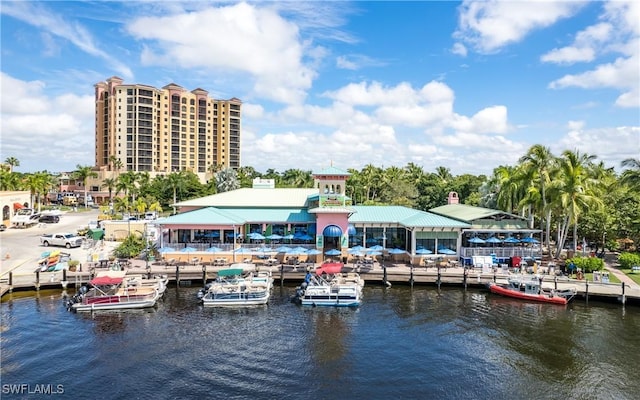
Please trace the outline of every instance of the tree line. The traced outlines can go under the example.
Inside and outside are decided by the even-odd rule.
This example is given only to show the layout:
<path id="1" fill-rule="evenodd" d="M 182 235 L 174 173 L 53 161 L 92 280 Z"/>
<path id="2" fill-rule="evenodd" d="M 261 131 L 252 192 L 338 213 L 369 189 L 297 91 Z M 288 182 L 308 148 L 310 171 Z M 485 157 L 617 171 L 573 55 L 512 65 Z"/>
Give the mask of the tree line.
<path id="1" fill-rule="evenodd" d="M 346 192 L 355 205 L 400 205 L 425 211 L 446 204 L 449 192 L 456 191 L 462 204 L 497 209 L 528 218 L 531 227 L 542 229 L 544 244 L 549 247 L 552 241 L 558 254 L 567 242 L 574 251 L 583 240 L 598 248 L 617 249 L 621 244 L 617 239 L 633 240 L 636 247 L 640 241 L 640 159 L 626 159 L 621 164 L 623 171 L 618 175 L 613 168 L 604 166 L 595 156 L 567 150 L 555 156 L 549 148 L 541 145 L 534 145 L 519 160 L 517 165 L 496 166 L 491 176 L 467 174 L 453 175 L 448 167 L 440 166 L 430 173 L 414 162 L 402 167 L 393 166 L 384 168 L 368 164 L 360 170 L 348 169 L 350 176 L 346 183 Z M 236 169 L 212 167 L 213 178 L 203 184 L 194 173 L 187 171 L 174 172 L 152 178 L 147 172 L 120 171 L 122 165 L 115 157 L 111 157 L 112 167 L 116 172 L 115 177 L 103 180 L 101 189 L 108 192 L 115 211 L 132 213 L 168 210 L 177 202 L 246 187 L 251 187 L 255 178 L 274 179 L 276 188 L 313 188 L 313 175 L 311 170 L 288 169 L 281 173 L 271 168 L 262 173 L 248 165 Z M 57 178 L 46 171 L 31 173 L 14 172 L 20 161 L 10 156 L 0 170 L 0 190 L 28 190 L 32 195 L 32 204 L 41 203 L 42 196 L 58 186 Z M 90 166 L 77 166 L 70 176 L 82 183 L 86 193 L 87 180 L 98 175 Z"/>

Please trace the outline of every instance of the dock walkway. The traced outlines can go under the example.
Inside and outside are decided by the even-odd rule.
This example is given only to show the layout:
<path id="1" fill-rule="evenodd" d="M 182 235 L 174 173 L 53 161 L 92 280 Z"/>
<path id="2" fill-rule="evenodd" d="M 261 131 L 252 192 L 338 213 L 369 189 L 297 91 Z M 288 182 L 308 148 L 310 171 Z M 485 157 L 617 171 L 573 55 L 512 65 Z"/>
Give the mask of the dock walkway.
<path id="1" fill-rule="evenodd" d="M 458 267 L 449 268 L 425 267 L 413 267 L 402 264 L 387 264 L 376 264 L 366 267 L 346 264 L 342 272 L 359 272 L 367 284 L 406 285 L 437 285 L 483 287 L 490 282 L 505 283 L 511 274 L 498 272 L 484 273 L 480 270 Z M 609 271 L 620 279 L 622 283 L 606 283 L 572 279 L 548 275 L 542 275 L 544 287 L 556 289 L 576 288 L 578 297 L 611 299 L 624 303 L 640 304 L 640 286 L 624 274 L 612 267 L 608 267 Z M 72 272 L 65 271 L 36 273 L 32 271 L 16 271 L 2 277 L 0 284 L 1 294 L 4 295 L 14 290 L 37 290 L 47 288 L 55 288 L 78 287 L 87 283 L 99 268 L 87 270 L 85 265 L 84 271 Z M 131 265 L 125 270 L 130 274 L 167 275 L 170 281 L 178 285 L 212 279 L 216 276 L 218 270 L 226 268 L 224 266 L 196 265 L 165 266 L 158 263 L 151 263 L 148 271 L 144 261 L 133 259 Z M 245 264 L 249 268 L 271 269 L 275 281 L 301 283 L 308 268 L 304 265 L 294 266 L 275 265 L 271 266 L 251 264 Z"/>

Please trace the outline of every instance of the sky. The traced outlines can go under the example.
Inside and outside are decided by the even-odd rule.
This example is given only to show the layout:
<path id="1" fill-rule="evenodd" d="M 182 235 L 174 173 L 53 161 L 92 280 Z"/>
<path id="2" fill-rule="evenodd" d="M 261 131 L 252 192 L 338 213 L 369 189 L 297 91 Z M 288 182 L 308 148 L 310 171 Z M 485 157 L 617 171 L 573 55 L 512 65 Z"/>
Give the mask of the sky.
<path id="1" fill-rule="evenodd" d="M 640 157 L 640 2 L 636 1 L 463 1 L 355 2 L 332 1 L 260 2 L 154 1 L 1 1 L 0 6 L 1 46 L 0 53 L 0 162 L 14 156 L 21 163 L 16 172 L 73 171 L 77 165 L 94 165 L 94 85 L 116 75 L 126 82 L 162 87 L 173 82 L 189 90 L 203 88 L 215 99 L 242 99 L 241 165 L 254 167 L 257 171 L 297 169 L 317 171 L 330 166 L 360 170 L 368 164 L 383 168 L 414 163 L 430 173 L 442 166 L 457 174 L 489 175 L 500 165 L 514 165 L 535 144 L 547 145 L 556 156 L 567 150 L 596 156 L 606 166 L 621 171 L 621 160 Z"/>

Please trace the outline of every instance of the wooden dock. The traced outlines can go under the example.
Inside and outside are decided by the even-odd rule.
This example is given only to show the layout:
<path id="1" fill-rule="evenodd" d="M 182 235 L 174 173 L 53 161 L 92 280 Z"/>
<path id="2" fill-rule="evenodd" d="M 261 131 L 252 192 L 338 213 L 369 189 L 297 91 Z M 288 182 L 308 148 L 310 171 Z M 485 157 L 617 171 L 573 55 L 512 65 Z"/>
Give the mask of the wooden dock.
<path id="1" fill-rule="evenodd" d="M 396 265 L 385 267 L 377 266 L 360 269 L 346 265 L 343 271 L 357 271 L 368 285 L 385 285 L 389 286 L 402 285 L 417 285 L 473 287 L 484 287 L 490 282 L 505 283 L 510 275 L 499 273 L 483 273 L 477 270 L 460 268 L 439 268 L 410 267 L 403 265 Z M 0 279 L 0 293 L 3 297 L 13 291 L 31 291 L 45 289 L 62 289 L 78 287 L 88 282 L 98 269 L 79 272 L 60 271 L 56 272 L 22 273 L 11 273 Z M 640 305 L 640 288 L 623 283 L 611 283 L 593 282 L 546 275 L 542 275 L 544 287 L 557 289 L 576 288 L 578 298 L 587 299 L 591 298 L 630 304 Z M 219 267 L 196 265 L 169 266 L 152 265 L 149 270 L 137 265 L 126 270 L 128 274 L 166 275 L 172 283 L 177 285 L 194 284 L 201 285 L 203 281 L 214 279 L 218 270 L 226 267 Z M 277 265 L 271 267 L 257 266 L 262 269 L 271 269 L 275 283 L 296 284 L 302 282 L 307 271 L 306 265 L 294 267 Z"/>

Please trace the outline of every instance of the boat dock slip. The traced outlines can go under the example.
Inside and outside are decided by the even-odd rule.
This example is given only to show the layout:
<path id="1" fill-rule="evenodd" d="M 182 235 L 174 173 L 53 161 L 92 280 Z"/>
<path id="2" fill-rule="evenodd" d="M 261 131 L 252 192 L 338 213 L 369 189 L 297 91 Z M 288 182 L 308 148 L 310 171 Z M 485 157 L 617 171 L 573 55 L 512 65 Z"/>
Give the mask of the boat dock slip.
<path id="1" fill-rule="evenodd" d="M 488 282 L 506 283 L 510 275 L 502 273 L 484 273 L 480 270 L 466 269 L 459 267 L 450 268 L 424 267 L 410 267 L 403 264 L 391 264 L 383 268 L 380 264 L 364 267 L 347 264 L 342 272 L 358 272 L 367 285 L 383 285 L 385 281 L 392 285 L 442 285 L 466 287 L 485 287 Z M 576 301 L 583 299 L 611 299 L 621 302 L 640 305 L 640 286 L 627 283 L 610 283 L 576 280 L 548 275 L 542 275 L 544 288 L 559 290 L 576 288 Z M 60 271 L 52 272 L 33 272 L 15 271 L 4 275 L 0 285 L 3 296 L 13 290 L 35 290 L 50 288 L 78 287 L 88 282 L 99 269 L 89 271 L 85 269 L 81 272 Z M 153 264 L 148 271 L 142 261 L 134 260 L 131 267 L 126 270 L 127 274 L 137 274 L 166 275 L 171 283 L 179 285 L 184 281 L 199 282 L 216 278 L 218 270 L 228 268 L 208 265 L 181 265 L 169 267 Z M 270 270 L 275 284 L 289 283 L 298 284 L 304 280 L 307 266 L 299 265 L 295 267 L 279 265 L 272 266 L 258 265 L 258 270 Z M 243 264 L 247 271 L 257 267 L 253 264 Z"/>

